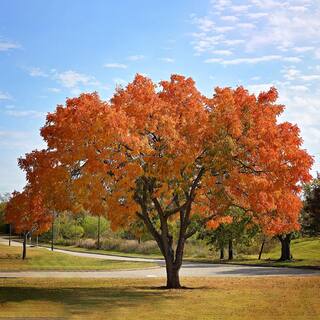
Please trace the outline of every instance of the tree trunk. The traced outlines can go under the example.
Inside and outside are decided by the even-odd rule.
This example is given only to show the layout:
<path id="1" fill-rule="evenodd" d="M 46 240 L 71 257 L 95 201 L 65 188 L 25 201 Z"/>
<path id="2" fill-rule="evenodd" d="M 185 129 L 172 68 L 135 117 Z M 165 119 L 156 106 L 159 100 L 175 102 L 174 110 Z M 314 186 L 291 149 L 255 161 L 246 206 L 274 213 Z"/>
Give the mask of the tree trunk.
<path id="1" fill-rule="evenodd" d="M 233 243 L 231 239 L 230 239 L 228 243 L 228 260 L 233 260 Z"/>
<path id="2" fill-rule="evenodd" d="M 180 267 L 176 267 L 173 263 L 168 263 L 167 261 L 166 265 L 167 279 L 167 283 L 166 287 L 169 289 L 176 289 L 181 288 L 179 276 L 179 273 Z"/>
<path id="3" fill-rule="evenodd" d="M 11 228 L 11 224 L 9 224 L 9 246 L 11 246 L 11 235 L 12 231 Z"/>
<path id="4" fill-rule="evenodd" d="M 26 254 L 27 240 L 27 233 L 24 233 L 23 238 L 23 246 L 22 259 L 24 260 L 26 258 Z"/>
<path id="5" fill-rule="evenodd" d="M 278 237 L 281 243 L 281 256 L 279 260 L 282 261 L 292 260 L 292 257 L 290 248 L 291 238 L 291 234 L 287 234 L 285 235 L 281 235 Z"/>
<path id="6" fill-rule="evenodd" d="M 265 238 L 264 238 L 261 246 L 258 258 L 258 260 L 261 260 L 261 255 L 262 257 L 263 250 L 265 243 Z"/>
<path id="7" fill-rule="evenodd" d="M 100 214 L 98 217 L 98 229 L 97 244 L 97 249 L 100 249 Z"/>
<path id="8" fill-rule="evenodd" d="M 52 228 L 51 233 L 51 251 L 55 250 L 54 249 L 54 218 L 53 218 L 52 222 L 52 226 L 51 230 Z"/>
<path id="9" fill-rule="evenodd" d="M 224 260 L 224 249 L 222 246 L 220 249 L 220 260 Z"/>

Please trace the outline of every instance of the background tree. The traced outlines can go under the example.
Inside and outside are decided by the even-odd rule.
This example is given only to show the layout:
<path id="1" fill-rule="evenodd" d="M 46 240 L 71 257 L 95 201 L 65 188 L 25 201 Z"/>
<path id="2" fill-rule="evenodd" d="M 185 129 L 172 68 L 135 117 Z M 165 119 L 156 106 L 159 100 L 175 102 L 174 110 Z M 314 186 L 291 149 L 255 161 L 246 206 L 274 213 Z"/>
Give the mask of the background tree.
<path id="1" fill-rule="evenodd" d="M 251 219 L 242 209 L 236 208 L 230 208 L 226 213 L 226 217 L 222 217 L 217 221 L 212 221 L 208 223 L 210 229 L 207 228 L 203 233 L 200 233 L 201 237 L 205 239 L 209 245 L 213 246 L 219 249 L 220 253 L 220 259 L 224 259 L 224 249 L 227 248 L 228 252 L 228 260 L 233 260 L 234 256 L 234 245 L 241 246 L 239 245 L 250 246 L 250 240 L 257 234 L 258 230 L 258 226 L 252 223 Z"/>
<path id="2" fill-rule="evenodd" d="M 303 207 L 301 212 L 301 216 L 300 221 L 301 219 L 302 232 L 304 235 L 311 236 L 320 236 L 320 176 L 318 172 L 317 177 L 311 183 L 304 186 L 304 196 Z"/>
<path id="3" fill-rule="evenodd" d="M 0 194 L 0 234 L 1 232 L 5 233 L 9 233 L 10 226 L 7 223 L 6 225 L 5 216 L 5 207 L 10 197 L 10 194 L 8 193 L 3 193 L 5 194 Z"/>
<path id="4" fill-rule="evenodd" d="M 52 219 L 51 215 L 49 215 L 43 203 L 43 200 L 40 193 L 35 194 L 30 188 L 26 187 L 23 192 L 14 192 L 8 202 L 5 209 L 5 217 L 7 222 L 11 224 L 14 228 L 15 232 L 23 234 L 23 246 L 22 259 L 26 259 L 26 248 L 27 238 L 31 233 L 37 235 L 42 233 L 46 231 L 50 228 Z"/>
<path id="5" fill-rule="evenodd" d="M 241 87 L 234 90 L 217 88 L 212 98 L 204 97 L 196 88 L 193 79 L 174 74 L 169 81 L 161 81 L 158 87 L 149 79 L 138 75 L 126 88 L 118 88 L 110 102 L 103 102 L 96 93 L 81 95 L 77 98 L 68 99 L 65 106 L 58 106 L 55 112 L 47 116 L 47 121 L 41 132 L 49 148 L 45 152 L 51 155 L 53 160 L 50 164 L 67 174 L 62 181 L 58 175 L 52 175 L 59 182 L 41 180 L 46 186 L 46 192 L 50 192 L 51 184 L 66 185 L 72 202 L 71 211 L 85 210 L 98 214 L 108 214 L 113 229 L 126 226 L 140 218 L 156 241 L 166 261 L 167 288 L 180 288 L 179 272 L 182 262 L 185 242 L 198 230 L 194 226 L 218 220 L 230 206 L 241 208 L 253 221 L 272 233 L 278 232 L 265 222 L 269 219 L 294 221 L 301 204 L 298 195 L 300 191 L 299 182 L 306 182 L 310 179 L 309 170 L 312 163 L 311 157 L 302 149 L 298 128 L 290 123 L 276 123 L 284 107 L 276 104 L 277 93 L 274 88 L 256 97 Z M 169 226 L 174 220 L 178 228 L 176 240 Z"/>

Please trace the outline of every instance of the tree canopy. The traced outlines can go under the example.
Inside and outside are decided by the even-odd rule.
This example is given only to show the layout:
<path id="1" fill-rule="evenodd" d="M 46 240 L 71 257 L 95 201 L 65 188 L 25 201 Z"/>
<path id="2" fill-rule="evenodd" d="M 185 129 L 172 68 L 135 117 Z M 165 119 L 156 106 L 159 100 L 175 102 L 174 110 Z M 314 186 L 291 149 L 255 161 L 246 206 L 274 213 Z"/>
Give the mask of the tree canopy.
<path id="1" fill-rule="evenodd" d="M 66 207 L 75 213 L 84 210 L 96 215 L 107 215 L 114 229 L 141 219 L 157 242 L 166 262 L 168 287 L 180 287 L 178 272 L 181 266 L 185 241 L 196 232 L 196 225 L 204 224 L 215 229 L 220 221 L 224 222 L 229 208 L 239 208 L 268 234 L 285 233 L 299 228 L 298 219 L 301 203 L 299 196 L 301 184 L 310 180 L 309 170 L 313 161 L 306 151 L 301 148 L 302 140 L 297 126 L 287 122 L 278 123 L 278 116 L 284 111 L 284 106 L 277 104 L 277 90 L 273 88 L 256 96 L 241 87 L 235 88 L 216 88 L 212 97 L 206 97 L 198 91 L 193 80 L 179 75 L 172 75 L 169 81 L 162 81 L 157 85 L 144 76 L 139 75 L 125 87 L 118 87 L 110 101 L 102 101 L 97 93 L 83 94 L 76 98 L 67 99 L 65 106 L 59 105 L 53 113 L 48 114 L 46 123 L 40 132 L 48 146 L 46 150 L 32 152 L 19 162 L 26 172 L 29 183 L 40 186 L 47 206 L 53 208 Z M 168 226 L 170 220 L 179 220 L 178 239 L 173 239 Z"/>

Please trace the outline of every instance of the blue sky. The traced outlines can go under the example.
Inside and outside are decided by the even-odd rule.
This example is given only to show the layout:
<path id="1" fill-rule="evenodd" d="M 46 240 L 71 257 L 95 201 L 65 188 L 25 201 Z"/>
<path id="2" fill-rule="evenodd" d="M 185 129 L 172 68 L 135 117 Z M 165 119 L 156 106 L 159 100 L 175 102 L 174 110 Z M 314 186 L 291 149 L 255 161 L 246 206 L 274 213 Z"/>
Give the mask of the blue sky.
<path id="1" fill-rule="evenodd" d="M 262 0 L 235 1 L 229 0 L 142 1 L 64 0 L 47 1 L 37 0 L 2 0 L 0 6 L 0 193 L 21 189 L 25 185 L 24 175 L 18 168 L 16 159 L 27 152 L 44 146 L 39 135 L 39 129 L 44 123 L 46 113 L 54 110 L 56 105 L 64 103 L 66 97 L 76 96 L 81 92 L 97 91 L 105 99 L 111 96 L 116 85 L 125 85 L 137 72 L 147 75 L 155 81 L 166 79 L 174 72 L 193 77 L 202 92 L 210 96 L 215 86 L 232 86 L 243 85 L 255 93 L 274 85 L 278 88 L 281 102 L 287 107 L 282 119 L 298 124 L 301 130 L 305 148 L 316 158 L 313 173 L 320 170 L 320 4 L 318 0 L 292 0 L 288 1 Z"/>

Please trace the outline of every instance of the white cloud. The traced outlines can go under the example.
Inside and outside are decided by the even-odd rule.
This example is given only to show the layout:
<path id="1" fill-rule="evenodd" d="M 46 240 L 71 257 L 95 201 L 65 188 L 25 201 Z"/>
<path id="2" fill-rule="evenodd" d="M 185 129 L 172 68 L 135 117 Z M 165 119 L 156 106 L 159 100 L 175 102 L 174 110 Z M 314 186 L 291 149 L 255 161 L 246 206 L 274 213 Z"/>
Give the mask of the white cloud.
<path id="1" fill-rule="evenodd" d="M 238 22 L 237 27 L 245 29 L 251 29 L 255 28 L 255 24 L 251 23 L 239 23 Z"/>
<path id="2" fill-rule="evenodd" d="M 224 21 L 231 22 L 236 22 L 240 19 L 238 17 L 231 15 L 227 16 L 221 16 L 220 19 Z"/>
<path id="3" fill-rule="evenodd" d="M 245 40 L 241 39 L 227 39 L 223 41 L 221 41 L 225 44 L 229 46 L 233 46 L 238 45 L 245 43 Z"/>
<path id="4" fill-rule="evenodd" d="M 197 26 L 197 32 L 192 34 L 194 39 L 192 44 L 197 54 L 210 53 L 216 47 L 221 47 L 222 44 L 232 47 L 236 45 L 240 46 L 243 52 L 254 52 L 268 47 L 268 54 L 276 54 L 280 51 L 288 51 L 301 53 L 305 53 L 311 51 L 311 47 L 318 47 L 320 35 L 320 7 L 316 1 L 298 0 L 283 1 L 269 0 L 248 0 L 247 2 L 225 1 L 211 1 L 212 8 L 206 16 L 201 17 L 193 16 L 192 23 Z M 220 12 L 221 16 L 217 19 L 216 15 L 216 9 Z M 236 25 L 226 25 L 226 21 Z M 315 56 L 320 57 L 320 53 L 315 52 Z M 294 62 L 298 62 L 296 57 Z"/>
<path id="5" fill-rule="evenodd" d="M 225 60 L 217 58 L 209 59 L 205 60 L 205 63 L 220 63 L 224 65 L 231 65 L 244 64 L 242 63 L 249 64 L 254 64 L 264 62 L 272 61 L 277 60 L 281 60 L 282 58 L 282 56 L 278 55 L 269 55 L 265 56 L 248 58 L 238 58 L 229 60 Z"/>
<path id="6" fill-rule="evenodd" d="M 319 151 L 320 131 L 319 122 L 320 124 L 320 94 L 310 91 L 311 92 L 297 91 L 296 89 L 289 87 L 282 87 L 280 91 L 280 98 L 279 102 L 284 104 L 286 107 L 284 114 L 281 116 L 281 120 L 285 121 L 289 121 L 298 125 L 301 130 L 301 135 L 304 141 L 303 147 L 307 149 L 311 155 L 315 155 L 315 164 L 313 167 L 313 173 L 320 170 L 320 155 Z"/>
<path id="7" fill-rule="evenodd" d="M 257 12 L 253 13 L 248 13 L 248 17 L 252 19 L 260 19 L 268 16 L 268 13 L 264 12 Z"/>
<path id="8" fill-rule="evenodd" d="M 262 83 L 264 84 L 260 84 L 248 85 L 247 88 L 248 89 L 250 93 L 259 94 L 261 92 L 265 92 L 269 90 L 270 88 L 274 86 L 274 84 L 272 83 Z"/>
<path id="9" fill-rule="evenodd" d="M 207 17 L 203 17 L 199 18 L 195 18 L 193 19 L 193 23 L 197 25 L 200 30 L 205 32 L 209 31 L 213 28 L 215 24 L 212 20 Z"/>
<path id="10" fill-rule="evenodd" d="M 127 65 L 120 63 L 107 63 L 103 65 L 105 66 L 103 67 L 108 68 L 115 68 L 126 69 L 127 67 Z"/>
<path id="11" fill-rule="evenodd" d="M 8 93 L 0 91 L 0 100 L 12 100 L 12 98 Z"/>
<path id="12" fill-rule="evenodd" d="M 265 55 L 267 56 L 253 57 L 239 58 L 228 60 L 217 58 L 206 59 L 204 62 L 207 63 L 220 63 L 224 65 L 228 65 L 249 64 L 254 64 L 273 61 L 297 62 L 301 62 L 301 59 L 296 57 L 284 57 L 280 55 Z"/>
<path id="13" fill-rule="evenodd" d="M 37 67 L 31 67 L 26 69 L 28 70 L 30 76 L 35 77 L 48 77 L 48 73 L 47 75 L 44 71 Z"/>
<path id="14" fill-rule="evenodd" d="M 128 57 L 127 56 L 127 60 L 131 61 L 135 61 L 142 60 L 146 57 L 143 55 L 132 55 Z"/>
<path id="15" fill-rule="evenodd" d="M 248 9 L 252 6 L 248 5 L 233 5 L 229 8 L 233 11 L 238 13 L 242 13 L 248 11 Z"/>
<path id="16" fill-rule="evenodd" d="M 302 13 L 300 12 L 306 12 L 307 10 L 307 8 L 303 6 L 291 6 L 290 5 L 289 10 L 298 12 Z"/>
<path id="17" fill-rule="evenodd" d="M 294 47 L 292 48 L 295 52 L 302 53 L 314 50 L 315 48 L 312 46 L 303 46 L 305 47 L 301 46 L 303 47 Z"/>
<path id="18" fill-rule="evenodd" d="M 0 38 L 0 52 L 3 51 L 9 51 L 9 50 L 21 48 L 21 46 L 17 43 L 12 42 L 4 40 L 1 40 Z"/>
<path id="19" fill-rule="evenodd" d="M 47 89 L 49 92 L 57 93 L 61 91 L 61 89 L 59 88 L 52 87 Z"/>
<path id="20" fill-rule="evenodd" d="M 219 55 L 228 56 L 232 55 L 234 53 L 230 50 L 213 50 L 212 52 L 215 54 Z"/>
<path id="21" fill-rule="evenodd" d="M 54 77 L 65 87 L 68 88 L 74 88 L 78 86 L 79 85 L 97 85 L 100 83 L 92 76 L 82 74 L 72 70 L 70 70 L 60 73 L 56 73 Z"/>
<path id="22" fill-rule="evenodd" d="M 209 36 L 205 33 L 201 32 L 198 33 L 193 33 L 192 35 L 194 39 L 195 40 L 190 43 L 192 43 L 195 51 L 199 54 L 205 52 L 210 52 L 216 48 L 223 38 L 223 36 L 221 35 Z"/>
<path id="23" fill-rule="evenodd" d="M 301 58 L 297 57 L 284 57 L 283 60 L 287 62 L 297 63 L 301 62 Z"/>
<path id="24" fill-rule="evenodd" d="M 289 89 L 296 91 L 306 92 L 310 90 L 309 89 L 307 86 L 303 85 L 292 85 L 288 87 L 290 88 Z"/>
<path id="25" fill-rule="evenodd" d="M 300 78 L 305 81 L 311 81 L 320 80 L 320 74 L 312 74 L 310 75 L 302 75 Z"/>
<path id="26" fill-rule="evenodd" d="M 160 58 L 161 61 L 169 63 L 173 63 L 174 61 L 174 59 L 173 58 L 165 57 L 164 58 Z"/>
<path id="27" fill-rule="evenodd" d="M 292 67 L 286 68 L 281 71 L 284 75 L 284 78 L 288 80 L 293 80 L 297 78 L 299 75 L 300 77 L 300 71 L 293 66 Z"/>
<path id="28" fill-rule="evenodd" d="M 211 0 L 211 3 L 216 10 L 221 11 L 225 10 L 228 7 L 232 5 L 232 1 L 230 0 Z"/>
<path id="29" fill-rule="evenodd" d="M 320 37 L 320 12 L 319 8 L 313 10 L 306 7 L 304 11 L 298 10 L 289 10 L 293 6 L 287 2 L 273 1 L 253 1 L 265 8 L 270 8 L 269 14 L 264 21 L 264 24 L 255 33 L 248 37 L 247 48 L 249 50 L 254 50 L 266 46 L 272 47 L 278 45 L 284 48 L 296 47 L 304 43 L 312 41 Z"/>
<path id="30" fill-rule="evenodd" d="M 17 117 L 19 118 L 23 117 L 40 118 L 45 117 L 46 113 L 47 112 L 43 112 L 32 110 L 20 110 L 10 109 L 5 111 L 5 114 L 13 117 Z"/>
<path id="31" fill-rule="evenodd" d="M 233 30 L 235 28 L 232 26 L 223 26 L 221 27 L 216 27 L 214 28 L 216 32 L 221 33 L 225 33 Z"/>

